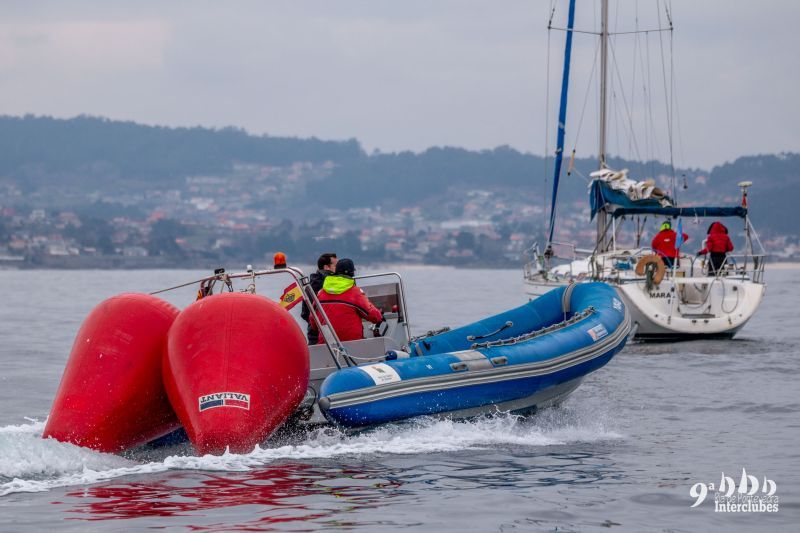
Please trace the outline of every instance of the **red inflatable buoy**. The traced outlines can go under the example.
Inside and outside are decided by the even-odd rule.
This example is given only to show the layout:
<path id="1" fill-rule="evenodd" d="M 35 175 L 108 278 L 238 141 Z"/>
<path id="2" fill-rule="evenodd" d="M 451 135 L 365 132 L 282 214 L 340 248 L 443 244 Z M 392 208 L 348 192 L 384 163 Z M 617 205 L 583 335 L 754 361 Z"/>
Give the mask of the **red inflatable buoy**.
<path id="1" fill-rule="evenodd" d="M 96 306 L 82 324 L 71 351 L 43 436 L 106 452 L 117 452 L 143 444 L 178 428 L 180 424 L 168 401 L 161 376 L 162 358 L 168 331 L 179 312 L 175 306 L 153 296 L 132 293 L 115 296 Z"/>
<path id="2" fill-rule="evenodd" d="M 244 293 L 223 293 L 198 300 L 181 312 L 168 334 L 167 354 L 164 360 L 164 379 L 167 392 L 174 409 L 198 452 L 220 454 L 227 448 L 234 453 L 247 453 L 266 438 L 289 417 L 304 397 L 309 381 L 309 354 L 305 336 L 290 314 L 276 303 L 261 296 Z"/>

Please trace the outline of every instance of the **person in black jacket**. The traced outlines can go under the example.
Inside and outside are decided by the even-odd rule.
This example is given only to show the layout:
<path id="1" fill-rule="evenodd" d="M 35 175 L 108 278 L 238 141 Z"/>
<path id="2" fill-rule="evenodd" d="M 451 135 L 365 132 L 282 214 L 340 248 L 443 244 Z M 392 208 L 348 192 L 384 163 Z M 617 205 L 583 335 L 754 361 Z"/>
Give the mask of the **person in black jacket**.
<path id="1" fill-rule="evenodd" d="M 317 265 L 319 269 L 309 276 L 311 286 L 315 294 L 319 292 L 323 286 L 325 277 L 334 273 L 338 259 L 336 253 L 323 253 L 318 259 Z M 309 345 L 315 345 L 318 341 L 318 330 L 311 327 L 310 311 L 308 304 L 305 300 L 302 303 L 301 318 L 309 324 L 307 330 L 307 336 Z"/>

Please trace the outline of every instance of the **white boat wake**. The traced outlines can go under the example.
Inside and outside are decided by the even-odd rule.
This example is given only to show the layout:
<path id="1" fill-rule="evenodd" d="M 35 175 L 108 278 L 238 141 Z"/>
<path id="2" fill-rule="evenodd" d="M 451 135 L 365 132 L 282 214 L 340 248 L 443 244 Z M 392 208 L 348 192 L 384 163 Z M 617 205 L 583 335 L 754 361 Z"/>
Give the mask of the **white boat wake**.
<path id="1" fill-rule="evenodd" d="M 240 472 L 258 469 L 279 460 L 313 460 L 345 456 L 380 455 L 387 453 L 408 455 L 486 449 L 508 446 L 518 449 L 622 439 L 622 435 L 609 428 L 602 413 L 577 412 L 570 409 L 554 409 L 528 419 L 510 415 L 501 415 L 466 421 L 423 419 L 404 424 L 384 426 L 373 430 L 350 435 L 331 428 L 317 430 L 299 443 L 270 447 L 258 447 L 249 454 L 233 454 L 193 456 L 188 445 L 179 449 L 187 454 L 171 455 L 159 461 L 144 461 L 102 453 L 41 437 L 45 422 L 35 421 L 28 424 L 0 427 L 0 496 L 23 492 L 39 492 L 61 487 L 92 484 L 127 476 L 186 470 Z"/>

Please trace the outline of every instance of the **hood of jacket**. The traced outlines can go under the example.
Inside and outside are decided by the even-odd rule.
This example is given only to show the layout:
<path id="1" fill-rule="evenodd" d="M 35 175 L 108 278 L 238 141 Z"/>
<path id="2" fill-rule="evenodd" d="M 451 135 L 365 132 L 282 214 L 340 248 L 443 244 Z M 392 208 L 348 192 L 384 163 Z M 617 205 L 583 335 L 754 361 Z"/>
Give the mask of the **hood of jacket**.
<path id="1" fill-rule="evenodd" d="M 713 222 L 709 228 L 708 234 L 727 234 L 728 232 L 727 228 L 723 224 L 719 222 Z"/>
<path id="2" fill-rule="evenodd" d="M 336 275 L 329 275 L 325 277 L 323 285 L 323 290 L 330 294 L 341 294 L 352 288 L 355 284 L 355 280 L 346 276 Z"/>

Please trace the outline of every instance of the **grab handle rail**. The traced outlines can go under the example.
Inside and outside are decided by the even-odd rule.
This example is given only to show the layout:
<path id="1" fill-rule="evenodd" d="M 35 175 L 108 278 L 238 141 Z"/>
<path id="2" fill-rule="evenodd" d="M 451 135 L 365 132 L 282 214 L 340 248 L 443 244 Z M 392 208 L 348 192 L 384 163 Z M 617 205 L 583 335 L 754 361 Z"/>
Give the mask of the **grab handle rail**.
<path id="1" fill-rule="evenodd" d="M 473 335 L 469 335 L 466 339 L 469 341 L 473 341 L 490 337 L 495 335 L 511 327 L 514 325 L 512 321 L 508 321 L 499 328 L 493 332 L 477 336 Z"/>
<path id="2" fill-rule="evenodd" d="M 310 280 L 300 269 L 293 267 L 288 267 L 281 269 L 272 269 L 257 271 L 250 269 L 246 272 L 228 274 L 223 271 L 194 281 L 150 292 L 150 296 L 198 284 L 204 287 L 210 282 L 223 281 L 230 290 L 232 280 L 248 278 L 251 280 L 247 292 L 255 292 L 255 281 L 257 277 L 273 275 L 290 275 L 301 289 L 309 309 L 309 313 L 323 337 L 324 342 L 337 368 L 342 369 L 340 359 L 344 360 L 347 366 L 356 366 L 355 361 L 350 357 L 334 329 L 328 326 L 330 323 L 326 314 L 310 284 Z"/>
<path id="3" fill-rule="evenodd" d="M 391 271 L 382 273 L 362 275 L 354 278 L 356 280 L 370 279 L 389 276 L 392 277 L 396 277 L 398 281 L 398 290 L 400 301 L 402 307 L 403 325 L 406 332 L 406 339 L 412 339 L 411 333 L 409 316 L 405 296 L 405 290 L 403 280 L 398 272 Z"/>

